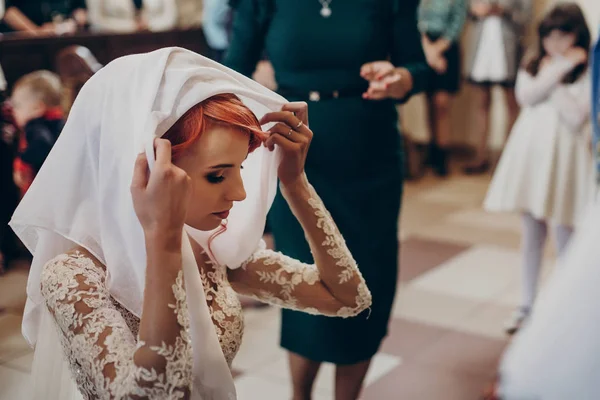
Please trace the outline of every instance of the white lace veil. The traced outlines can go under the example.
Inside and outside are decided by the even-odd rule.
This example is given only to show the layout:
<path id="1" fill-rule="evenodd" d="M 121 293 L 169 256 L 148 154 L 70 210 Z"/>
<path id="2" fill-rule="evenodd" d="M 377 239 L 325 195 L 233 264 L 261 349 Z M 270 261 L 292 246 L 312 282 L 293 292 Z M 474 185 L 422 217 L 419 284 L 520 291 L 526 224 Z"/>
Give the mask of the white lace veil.
<path id="1" fill-rule="evenodd" d="M 160 137 L 192 106 L 216 94 L 234 93 L 260 118 L 267 112 L 280 110 L 286 100 L 255 82 L 221 65 L 192 52 L 178 48 L 166 48 L 151 53 L 129 56 L 115 60 L 96 73 L 82 89 L 73 106 L 64 130 L 29 190 L 14 215 L 10 225 L 34 256 L 27 286 L 27 302 L 24 315 L 23 334 L 31 345 L 36 344 L 45 307 L 40 291 L 41 269 L 48 260 L 78 244 L 94 254 L 107 268 L 107 286 L 113 297 L 135 315 L 141 316 L 146 264 L 143 231 L 135 214 L 129 189 L 132 177 L 134 161 L 138 153 L 146 149 L 151 165 L 154 157 L 151 148 L 154 137 Z M 235 204 L 231 212 L 227 230 L 215 238 L 210 247 L 214 258 L 220 263 L 235 268 L 251 255 L 260 242 L 266 216 L 275 195 L 277 182 L 278 151 L 270 152 L 261 146 L 247 158 L 242 175 L 247 194 L 246 200 Z M 183 267 L 190 318 L 190 327 L 194 357 L 194 399 L 235 399 L 235 391 L 232 378 L 219 344 L 207 307 L 198 271 L 187 235 L 183 234 Z M 185 228 L 204 248 L 213 232 L 202 232 Z"/>

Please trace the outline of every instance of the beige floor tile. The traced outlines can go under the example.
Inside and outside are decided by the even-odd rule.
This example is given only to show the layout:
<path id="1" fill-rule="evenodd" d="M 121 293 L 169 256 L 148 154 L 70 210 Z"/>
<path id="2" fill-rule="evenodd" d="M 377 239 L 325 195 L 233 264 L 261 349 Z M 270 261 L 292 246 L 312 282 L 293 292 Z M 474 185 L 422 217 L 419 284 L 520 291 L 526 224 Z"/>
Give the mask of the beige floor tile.
<path id="1" fill-rule="evenodd" d="M 479 207 L 459 211 L 452 214 L 447 217 L 446 222 L 476 229 L 506 231 L 514 234 L 520 236 L 521 230 L 521 224 L 520 215 L 513 213 L 494 213 L 486 212 L 483 208 Z"/>
<path id="2" fill-rule="evenodd" d="M 520 240 L 519 236 L 511 232 L 492 229 L 476 229 L 455 224 L 446 221 L 432 225 L 428 225 L 416 227 L 412 235 L 415 236 L 441 241 L 445 241 L 453 243 L 469 245 L 479 244 L 488 245 L 494 245 L 516 250 L 520 249 Z"/>
<path id="3" fill-rule="evenodd" d="M 30 378 L 29 374 L 10 368 L 0 365 L 0 400 L 7 400 L 28 399 L 30 394 L 28 390 L 29 386 Z"/>
<path id="4" fill-rule="evenodd" d="M 436 327 L 453 329 L 457 322 L 466 318 L 481 304 L 464 298 L 452 296 L 446 294 L 428 291 L 410 285 L 400 287 L 394 303 L 393 314 L 394 317 L 427 324 Z"/>
<path id="5" fill-rule="evenodd" d="M 429 271 L 436 269 L 441 265 L 467 250 L 470 247 L 445 242 L 441 242 L 419 238 L 410 238 L 401 242 L 400 251 L 400 281 L 405 282 L 410 281 L 415 279 Z"/>
<path id="6" fill-rule="evenodd" d="M 415 199 L 411 201 L 406 201 L 403 203 L 399 225 L 400 233 L 406 236 L 409 236 L 414 233 L 418 232 L 425 227 L 437 225 L 441 222 L 446 220 L 447 217 L 460 210 L 460 208 L 454 205 L 441 204 L 433 206 Z"/>
<path id="7" fill-rule="evenodd" d="M 521 279 L 520 264 L 515 269 L 518 278 L 513 282 L 509 286 L 503 293 L 492 300 L 494 304 L 498 305 L 509 306 L 514 308 L 520 306 L 521 296 Z M 552 258 L 545 260 L 541 270 L 539 289 L 543 288 L 551 277 L 554 270 L 555 262 Z"/>
<path id="8" fill-rule="evenodd" d="M 24 372 L 29 373 L 31 372 L 31 367 L 32 365 L 34 352 L 32 350 L 19 357 L 17 357 L 3 364 L 4 366 Z"/>
<path id="9" fill-rule="evenodd" d="M 463 332 L 454 332 L 445 336 L 425 350 L 415 361 L 417 364 L 442 367 L 456 372 L 472 374 L 477 376 L 486 377 L 492 380 L 497 372 L 498 364 L 507 344 L 507 339 L 500 340 L 481 336 Z"/>
<path id="10" fill-rule="evenodd" d="M 507 320 L 510 318 L 515 308 L 509 305 L 488 304 L 479 308 L 472 314 L 464 320 L 459 322 L 455 329 L 463 332 L 472 334 L 493 339 L 503 340 L 507 340 L 507 336 L 504 331 Z"/>
<path id="11" fill-rule="evenodd" d="M 408 363 L 393 370 L 374 385 L 367 387 L 363 393 L 362 400 L 475 400 L 479 398 L 485 385 L 489 383 L 489 379 L 470 374 L 453 371 L 449 369 L 429 365 L 425 366 L 414 363 Z"/>
<path id="12" fill-rule="evenodd" d="M 21 334 L 21 318 L 22 317 L 8 314 L 0 316 L 0 361 L 5 362 L 12 360 L 25 354 L 31 349 Z"/>
<path id="13" fill-rule="evenodd" d="M 8 312 L 15 314 L 22 314 L 26 299 L 26 293 L 25 291 L 28 274 L 28 270 L 24 268 L 15 268 L 10 270 L 0 278 L 0 309 L 3 309 Z"/>
<path id="14" fill-rule="evenodd" d="M 292 396 L 292 388 L 288 383 L 269 378 L 245 374 L 235 380 L 238 400 L 275 400 L 290 399 Z M 318 390 L 315 390 L 312 398 L 315 400 L 331 400 L 331 396 Z"/>
<path id="15" fill-rule="evenodd" d="M 382 353 L 375 355 L 365 381 L 365 386 L 369 386 L 401 364 L 401 358 L 397 356 Z M 291 378 L 288 367 L 287 357 L 284 356 L 265 366 L 259 369 L 252 371 L 252 375 L 274 380 L 285 383 L 286 386 L 291 386 Z M 334 393 L 335 365 L 328 363 L 324 363 L 321 367 L 315 383 L 315 390 L 320 393 L 327 394 L 332 398 Z"/>
<path id="16" fill-rule="evenodd" d="M 233 362 L 233 368 L 245 374 L 271 362 L 285 355 L 285 351 L 279 347 L 279 337 L 280 333 L 279 324 L 279 311 L 275 306 L 267 309 L 245 311 L 245 330 L 242 344 L 238 353 Z"/>
<path id="17" fill-rule="evenodd" d="M 514 251 L 492 246 L 475 246 L 448 261 L 437 268 L 429 271 L 411 283 L 417 288 L 450 296 L 467 299 L 476 302 L 487 302 L 503 294 L 518 277 L 519 254 Z"/>
<path id="18" fill-rule="evenodd" d="M 428 190 L 419 193 L 416 197 L 423 201 L 434 204 L 452 204 L 464 207 L 475 207 L 481 205 L 487 191 L 488 184 L 485 180 L 478 178 L 456 177 Z"/>

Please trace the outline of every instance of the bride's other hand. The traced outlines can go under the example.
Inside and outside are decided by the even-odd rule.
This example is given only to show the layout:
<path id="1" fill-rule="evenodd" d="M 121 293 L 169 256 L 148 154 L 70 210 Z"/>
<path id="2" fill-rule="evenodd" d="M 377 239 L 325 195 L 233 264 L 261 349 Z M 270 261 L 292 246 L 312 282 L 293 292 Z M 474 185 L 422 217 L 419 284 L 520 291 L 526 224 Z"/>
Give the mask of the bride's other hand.
<path id="1" fill-rule="evenodd" d="M 171 155 L 171 143 L 164 139 L 155 139 L 156 161 L 152 172 L 149 171 L 147 158 L 144 153 L 140 154 L 136 160 L 131 188 L 135 212 L 143 228 L 146 237 L 162 238 L 166 239 L 170 238 L 180 240 L 191 193 L 191 180 L 185 171 L 172 164 Z"/>

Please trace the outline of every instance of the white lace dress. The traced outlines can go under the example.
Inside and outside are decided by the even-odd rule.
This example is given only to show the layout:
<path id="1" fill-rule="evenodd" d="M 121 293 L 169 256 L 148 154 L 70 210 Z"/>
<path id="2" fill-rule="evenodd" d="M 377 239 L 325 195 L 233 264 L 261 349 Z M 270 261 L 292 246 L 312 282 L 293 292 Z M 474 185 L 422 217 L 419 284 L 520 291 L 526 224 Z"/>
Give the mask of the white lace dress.
<path id="1" fill-rule="evenodd" d="M 113 300 L 105 285 L 106 276 L 104 266 L 84 250 L 80 249 L 59 256 L 48 262 L 43 271 L 41 289 L 49 310 L 55 321 L 66 359 L 79 391 L 85 399 L 187 399 L 192 389 L 192 362 L 186 299 L 181 270 L 172 283 L 172 298 L 167 306 L 171 309 L 175 323 L 166 323 L 160 327 L 170 339 L 159 345 L 151 345 L 139 340 L 140 320 Z M 243 333 L 243 314 L 237 295 L 241 293 L 272 304 L 316 314 L 345 317 L 355 316 L 371 305 L 371 295 L 333 220 L 318 197 L 313 191 L 306 210 L 311 209 L 312 225 L 306 232 L 318 265 L 307 265 L 263 247 L 254 253 L 239 269 L 229 270 L 223 266 L 212 264 L 204 252 L 197 257 L 206 298 L 217 335 L 224 355 L 230 365 L 240 347 Z"/>

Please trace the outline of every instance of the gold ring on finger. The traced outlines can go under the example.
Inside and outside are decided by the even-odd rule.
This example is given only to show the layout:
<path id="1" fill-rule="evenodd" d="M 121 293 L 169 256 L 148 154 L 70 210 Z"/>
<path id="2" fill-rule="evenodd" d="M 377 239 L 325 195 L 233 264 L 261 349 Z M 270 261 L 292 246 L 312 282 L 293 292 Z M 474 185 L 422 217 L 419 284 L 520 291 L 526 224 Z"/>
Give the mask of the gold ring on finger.
<path id="1" fill-rule="evenodd" d="M 290 129 L 288 133 L 287 132 L 288 137 L 292 135 L 293 131 L 293 129 Z"/>
<path id="2" fill-rule="evenodd" d="M 296 127 L 293 129 L 296 129 L 297 130 L 303 126 L 303 122 L 301 120 Z"/>

